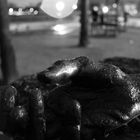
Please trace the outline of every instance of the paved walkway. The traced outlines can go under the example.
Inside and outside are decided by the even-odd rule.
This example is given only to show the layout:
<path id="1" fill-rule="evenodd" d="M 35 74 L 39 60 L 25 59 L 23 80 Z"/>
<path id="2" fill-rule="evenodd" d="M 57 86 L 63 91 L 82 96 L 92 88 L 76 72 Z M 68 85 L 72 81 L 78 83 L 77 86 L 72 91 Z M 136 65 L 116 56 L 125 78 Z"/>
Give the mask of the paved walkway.
<path id="1" fill-rule="evenodd" d="M 10 24 L 10 28 L 11 32 L 15 33 L 18 32 L 24 32 L 33 31 L 46 30 L 50 30 L 51 28 L 52 27 L 56 25 L 57 24 L 65 24 L 63 25 L 67 26 L 67 30 L 69 27 L 69 32 L 71 32 L 75 30 L 75 28 L 79 28 L 80 26 L 79 20 L 80 19 L 76 18 L 72 20 L 61 20 L 57 21 L 59 20 L 47 21 L 42 21 L 28 22 L 16 23 L 12 23 Z M 140 27 L 140 18 L 129 18 L 127 24 L 128 27 Z"/>

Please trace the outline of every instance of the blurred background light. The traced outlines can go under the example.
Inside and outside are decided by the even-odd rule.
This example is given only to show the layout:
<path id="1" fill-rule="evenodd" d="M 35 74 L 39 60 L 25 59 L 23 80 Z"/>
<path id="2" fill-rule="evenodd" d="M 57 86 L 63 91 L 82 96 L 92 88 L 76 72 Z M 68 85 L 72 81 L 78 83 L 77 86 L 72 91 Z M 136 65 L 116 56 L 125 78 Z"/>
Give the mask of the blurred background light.
<path id="1" fill-rule="evenodd" d="M 112 8 L 117 8 L 117 4 L 115 3 L 114 2 L 112 6 L 114 7 Z"/>
<path id="2" fill-rule="evenodd" d="M 43 0 L 40 7 L 44 12 L 51 16 L 55 18 L 63 18 L 69 16 L 76 8 L 77 10 L 77 4 L 78 0 Z"/>
<path id="3" fill-rule="evenodd" d="M 56 3 L 56 7 L 57 11 L 61 11 L 60 12 L 64 10 L 65 6 L 64 2 L 63 1 L 59 1 Z"/>
<path id="4" fill-rule="evenodd" d="M 75 4 L 72 6 L 73 10 L 76 10 L 78 8 L 77 4 Z"/>
<path id="5" fill-rule="evenodd" d="M 9 15 L 13 15 L 14 10 L 12 9 L 14 8 L 9 8 Z"/>
<path id="6" fill-rule="evenodd" d="M 107 6 L 103 6 L 102 9 L 102 10 L 104 14 L 108 13 L 109 9 Z"/>
<path id="7" fill-rule="evenodd" d="M 100 9 L 96 6 L 94 6 L 93 9 L 94 11 L 98 11 Z"/>

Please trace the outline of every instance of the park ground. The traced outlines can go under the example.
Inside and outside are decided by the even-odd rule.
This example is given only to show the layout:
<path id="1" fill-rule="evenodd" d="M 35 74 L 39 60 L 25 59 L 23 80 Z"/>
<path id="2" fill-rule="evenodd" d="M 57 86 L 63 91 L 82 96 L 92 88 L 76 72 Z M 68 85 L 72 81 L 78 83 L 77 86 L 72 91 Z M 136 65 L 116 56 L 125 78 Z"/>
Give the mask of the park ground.
<path id="1" fill-rule="evenodd" d="M 140 29 L 138 28 L 128 28 L 126 32 L 118 33 L 119 34 L 115 37 L 96 37 L 90 36 L 89 40 L 89 44 L 87 48 L 78 47 L 79 41 L 79 30 L 77 29 L 72 33 L 65 35 L 58 35 L 51 32 L 49 30 L 45 31 L 40 31 L 32 33 L 28 33 L 12 35 L 12 41 L 15 51 L 19 75 L 24 75 L 38 72 L 45 69 L 58 59 L 64 59 L 76 57 L 81 56 L 87 56 L 97 62 L 105 58 L 118 56 L 136 58 L 140 59 Z"/>

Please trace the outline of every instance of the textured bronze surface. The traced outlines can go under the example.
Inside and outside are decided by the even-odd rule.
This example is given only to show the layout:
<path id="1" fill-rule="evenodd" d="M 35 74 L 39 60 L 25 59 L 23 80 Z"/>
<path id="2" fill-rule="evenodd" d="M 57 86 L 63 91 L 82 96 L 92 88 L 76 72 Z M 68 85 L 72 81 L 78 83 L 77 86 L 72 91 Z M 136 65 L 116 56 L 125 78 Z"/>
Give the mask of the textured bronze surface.
<path id="1" fill-rule="evenodd" d="M 50 67 L 43 71 L 33 75 L 23 77 L 19 79 L 7 86 L 1 87 L 0 102 L 0 130 L 7 134 L 11 134 L 15 139 L 22 139 L 27 140 L 29 139 L 42 140 L 46 139 L 51 140 L 67 140 L 91 140 L 94 138 L 98 140 L 103 139 L 108 139 L 109 137 L 126 134 L 125 135 L 129 134 L 133 137 L 139 136 L 140 124 L 139 116 L 140 114 L 140 86 L 139 61 L 133 59 L 123 58 L 116 58 L 108 59 L 96 64 L 94 62 L 83 56 L 68 60 L 61 60 L 56 62 Z"/>

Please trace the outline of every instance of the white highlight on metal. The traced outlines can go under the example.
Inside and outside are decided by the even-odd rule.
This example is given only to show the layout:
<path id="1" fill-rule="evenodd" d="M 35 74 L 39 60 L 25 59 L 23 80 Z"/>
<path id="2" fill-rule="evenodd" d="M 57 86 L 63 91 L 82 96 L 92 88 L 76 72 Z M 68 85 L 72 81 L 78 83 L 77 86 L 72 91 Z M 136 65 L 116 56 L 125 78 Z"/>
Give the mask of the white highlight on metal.
<path id="1" fill-rule="evenodd" d="M 128 120 L 129 118 L 129 116 L 125 115 L 121 117 L 125 120 Z"/>
<path id="2" fill-rule="evenodd" d="M 77 125 L 79 132 L 81 128 L 79 124 L 78 127 Z"/>
<path id="3" fill-rule="evenodd" d="M 125 73 L 118 69 L 116 71 L 118 75 L 119 78 L 123 79 L 125 75 Z"/>
<path id="4" fill-rule="evenodd" d="M 76 104 L 76 105 L 79 110 L 81 107 L 79 103 Z"/>
<path id="5" fill-rule="evenodd" d="M 137 100 L 137 98 L 140 92 L 139 89 L 135 88 L 136 87 L 131 86 L 131 97 L 135 100 Z"/>
<path id="6" fill-rule="evenodd" d="M 133 109 L 131 111 L 132 114 L 137 113 L 138 110 L 139 112 L 140 108 L 140 103 L 136 103 L 133 107 Z"/>
<path id="7" fill-rule="evenodd" d="M 56 72 L 56 76 L 60 76 L 62 74 L 66 74 L 71 75 L 76 69 L 77 71 L 77 67 L 75 66 L 70 65 L 72 66 L 67 66 L 63 68 L 57 73 Z"/>
<path id="8" fill-rule="evenodd" d="M 24 110 L 19 110 L 19 115 L 21 119 L 24 115 Z"/>

